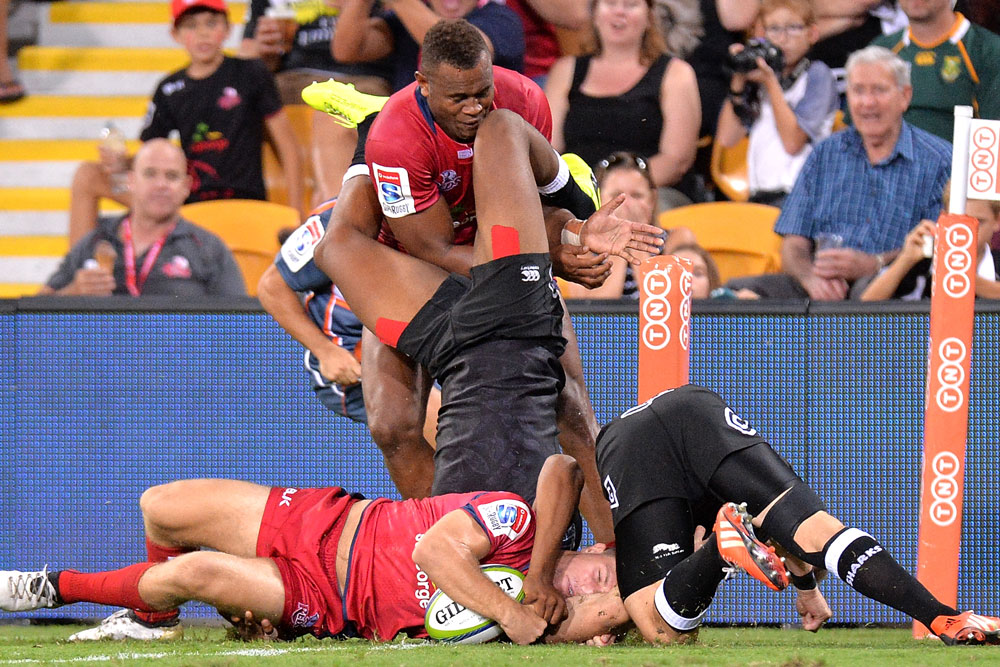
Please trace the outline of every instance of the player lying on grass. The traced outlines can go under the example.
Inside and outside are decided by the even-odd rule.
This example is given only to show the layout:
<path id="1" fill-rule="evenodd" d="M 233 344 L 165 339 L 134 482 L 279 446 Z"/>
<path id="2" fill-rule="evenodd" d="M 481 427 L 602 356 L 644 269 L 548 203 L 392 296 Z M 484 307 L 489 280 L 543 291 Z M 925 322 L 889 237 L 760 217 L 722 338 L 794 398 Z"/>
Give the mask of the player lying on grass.
<path id="1" fill-rule="evenodd" d="M 962 613 L 940 602 L 896 561 L 880 543 L 864 531 L 846 527 L 828 512 L 818 496 L 748 422 L 736 415 L 715 392 L 688 384 L 662 394 L 626 412 L 603 429 L 597 440 L 598 465 L 615 524 L 618 584 L 629 615 L 648 642 L 669 643 L 692 639 L 729 565 L 736 564 L 775 591 L 789 584 L 789 574 L 777 555 L 754 536 L 754 525 L 787 551 L 792 583 L 798 588 L 797 608 L 806 629 L 817 631 L 831 611 L 817 589 L 813 569 L 827 569 L 863 595 L 911 615 L 947 644 L 1000 643 L 1000 619 L 968 612 Z M 714 518 L 714 538 L 695 551 L 695 526 L 709 526 Z M 731 499 L 746 503 L 745 508 L 719 499 Z"/>
<path id="2" fill-rule="evenodd" d="M 319 489 L 262 486 L 234 480 L 202 479 L 181 481 L 149 488 L 140 499 L 151 561 L 105 573 L 0 571 L 0 610 L 20 612 L 78 602 L 92 602 L 126 607 L 98 627 L 73 636 L 77 639 L 115 638 L 164 639 L 181 636 L 177 607 L 190 599 L 207 603 L 235 622 L 246 616 L 285 638 L 308 634 L 323 637 L 390 640 L 400 632 L 423 638 L 425 609 L 436 586 L 468 608 L 498 622 L 511 641 L 527 644 L 543 636 L 548 641 L 584 641 L 612 630 L 626 618 L 615 584 L 614 556 L 609 553 L 562 552 L 557 547 L 582 489 L 582 475 L 572 458 L 557 454 L 547 461 L 539 478 L 537 513 L 516 495 L 504 492 L 455 494 L 419 500 L 367 500 L 336 487 Z M 480 572 L 479 563 L 505 564 L 525 572 L 531 558 L 535 564 L 525 578 L 526 604 L 516 603 Z M 153 628 L 137 620 L 134 611 L 161 614 Z"/>

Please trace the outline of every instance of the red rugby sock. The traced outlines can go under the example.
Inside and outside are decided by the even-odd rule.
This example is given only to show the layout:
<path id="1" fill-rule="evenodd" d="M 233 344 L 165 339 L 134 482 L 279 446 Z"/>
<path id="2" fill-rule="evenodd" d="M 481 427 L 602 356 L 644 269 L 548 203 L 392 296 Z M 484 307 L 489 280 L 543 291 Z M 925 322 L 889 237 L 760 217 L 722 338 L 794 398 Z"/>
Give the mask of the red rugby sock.
<path id="1" fill-rule="evenodd" d="M 146 544 L 148 561 L 154 563 L 165 562 L 173 558 L 197 550 L 192 548 L 180 547 L 170 547 L 158 544 L 146 537 Z M 179 609 L 153 612 L 143 611 L 139 609 L 133 609 L 135 617 L 150 625 L 169 623 L 179 616 Z"/>
<path id="2" fill-rule="evenodd" d="M 60 571 L 57 585 L 60 597 L 64 603 L 83 602 L 91 602 L 108 605 L 132 608 L 143 611 L 154 611 L 140 596 L 138 590 L 139 579 L 156 563 L 145 562 L 132 565 L 118 570 L 94 573 L 83 573 L 72 570 Z"/>

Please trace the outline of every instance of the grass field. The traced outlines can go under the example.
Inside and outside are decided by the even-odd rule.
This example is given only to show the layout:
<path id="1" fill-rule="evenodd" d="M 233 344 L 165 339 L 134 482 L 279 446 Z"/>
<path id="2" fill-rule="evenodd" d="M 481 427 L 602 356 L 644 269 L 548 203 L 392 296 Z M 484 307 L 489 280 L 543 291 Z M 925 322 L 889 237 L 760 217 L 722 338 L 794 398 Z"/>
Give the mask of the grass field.
<path id="1" fill-rule="evenodd" d="M 801 631 L 769 628 L 704 628 L 699 645 L 659 648 L 646 647 L 628 639 L 625 644 L 602 648 L 579 646 L 543 646 L 521 647 L 499 644 L 457 647 L 412 640 L 381 645 L 357 640 L 343 642 L 306 640 L 276 644 L 246 644 L 226 639 L 223 628 L 189 627 L 183 640 L 168 643 L 104 642 L 79 645 L 67 643 L 64 639 L 83 626 L 6 626 L 0 626 L 0 665 L 103 663 L 135 665 L 332 665 L 377 666 L 419 665 L 423 667 L 478 665 L 482 667 L 536 665 L 577 667 L 594 664 L 603 667 L 661 665 L 779 665 L 796 666 L 876 665 L 882 667 L 901 665 L 1000 665 L 1000 647 L 945 647 L 935 640 L 915 641 L 907 629 L 826 629 L 815 635 Z"/>

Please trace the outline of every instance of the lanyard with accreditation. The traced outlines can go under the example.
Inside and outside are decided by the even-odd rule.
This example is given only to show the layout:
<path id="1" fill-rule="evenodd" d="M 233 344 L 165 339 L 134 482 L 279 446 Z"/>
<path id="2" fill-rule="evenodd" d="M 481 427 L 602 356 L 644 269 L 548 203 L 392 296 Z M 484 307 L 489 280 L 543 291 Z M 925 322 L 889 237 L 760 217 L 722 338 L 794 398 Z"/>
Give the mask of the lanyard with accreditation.
<path id="1" fill-rule="evenodd" d="M 175 225 L 153 244 L 146 253 L 146 257 L 137 275 L 136 266 L 136 254 L 134 249 L 130 218 L 126 218 L 122 223 L 122 231 L 124 244 L 124 262 L 126 287 L 131 295 L 136 297 L 140 296 L 142 289 L 160 254 L 167 238 L 173 230 Z"/>

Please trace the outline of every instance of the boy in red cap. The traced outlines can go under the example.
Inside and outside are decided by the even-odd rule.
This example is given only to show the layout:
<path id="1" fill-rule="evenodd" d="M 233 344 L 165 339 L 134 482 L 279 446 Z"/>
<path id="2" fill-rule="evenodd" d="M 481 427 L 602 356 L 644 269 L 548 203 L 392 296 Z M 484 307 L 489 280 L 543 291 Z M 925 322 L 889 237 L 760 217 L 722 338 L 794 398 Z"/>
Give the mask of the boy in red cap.
<path id="1" fill-rule="evenodd" d="M 262 146 L 266 131 L 272 139 L 288 185 L 289 202 L 296 208 L 302 209 L 302 181 L 300 157 L 290 121 L 282 108 L 272 75 L 259 60 L 234 58 L 225 55 L 222 48 L 231 30 L 225 0 L 173 0 L 171 4 L 173 20 L 171 35 L 189 54 L 191 61 L 187 66 L 169 75 L 158 84 L 146 115 L 140 138 L 144 141 L 178 132 L 181 146 L 186 154 L 192 186 L 188 202 L 234 198 L 263 200 L 267 198 L 262 169 Z M 106 197 L 131 206 L 131 192 L 113 190 L 111 176 L 122 156 L 109 155 L 102 149 L 101 162 L 84 162 L 73 178 L 69 235 L 72 243 L 96 227 L 99 198 Z"/>

